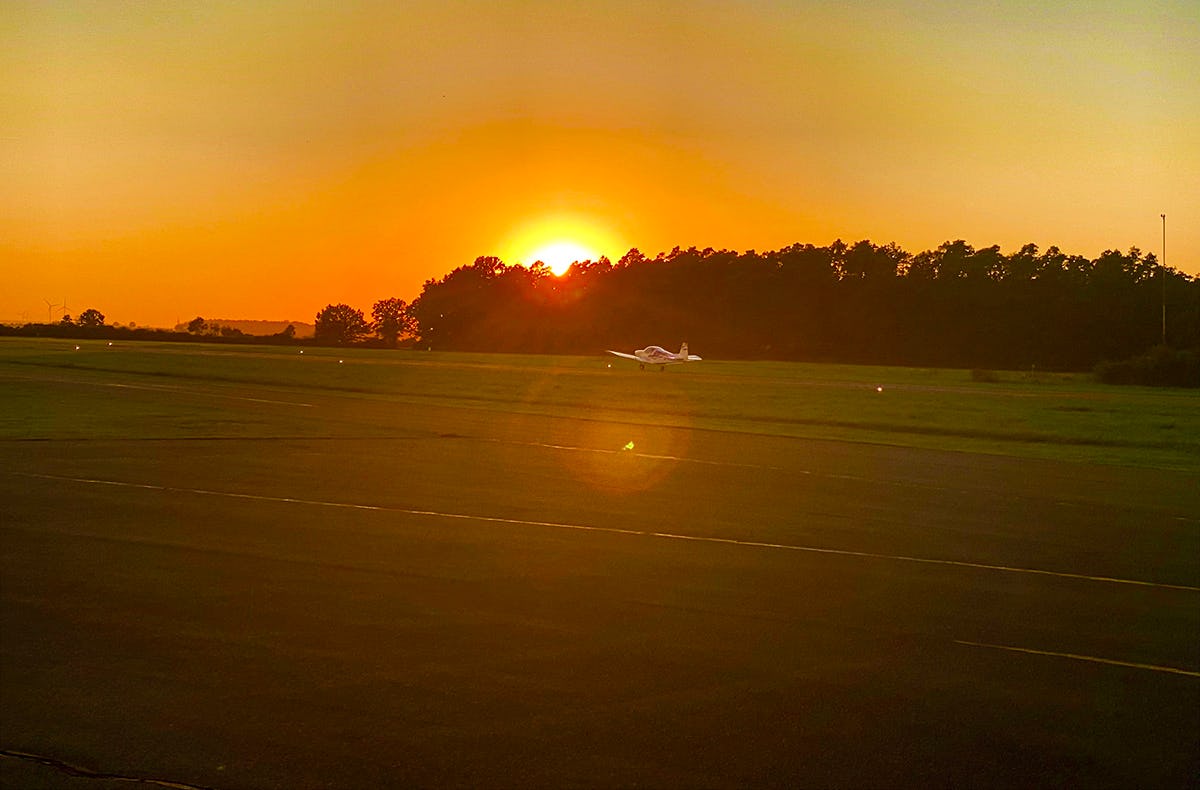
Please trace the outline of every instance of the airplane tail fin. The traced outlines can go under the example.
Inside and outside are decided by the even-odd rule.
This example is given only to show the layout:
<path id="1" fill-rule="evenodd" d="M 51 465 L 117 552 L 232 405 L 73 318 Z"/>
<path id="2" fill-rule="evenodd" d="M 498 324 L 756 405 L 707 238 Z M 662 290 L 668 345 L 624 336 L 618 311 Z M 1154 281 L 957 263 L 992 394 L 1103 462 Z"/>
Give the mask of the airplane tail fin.
<path id="1" fill-rule="evenodd" d="M 686 360 L 688 357 L 688 345 L 685 341 L 681 347 L 679 354 L 680 357 Z"/>

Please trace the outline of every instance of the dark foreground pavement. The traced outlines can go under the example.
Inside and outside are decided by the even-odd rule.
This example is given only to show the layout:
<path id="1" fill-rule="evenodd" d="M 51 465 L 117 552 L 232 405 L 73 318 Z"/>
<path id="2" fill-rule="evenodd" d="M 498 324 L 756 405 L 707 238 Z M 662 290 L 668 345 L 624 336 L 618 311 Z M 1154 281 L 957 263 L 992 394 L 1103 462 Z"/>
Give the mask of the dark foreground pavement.
<path id="1" fill-rule="evenodd" d="M 461 415 L 451 423 L 433 410 L 392 425 L 391 438 L 0 443 L 0 749 L 5 787 L 127 787 L 121 776 L 209 788 L 432 786 L 1043 786 L 1182 787 L 1200 783 L 1200 491 L 1188 475 L 672 429 Z"/>

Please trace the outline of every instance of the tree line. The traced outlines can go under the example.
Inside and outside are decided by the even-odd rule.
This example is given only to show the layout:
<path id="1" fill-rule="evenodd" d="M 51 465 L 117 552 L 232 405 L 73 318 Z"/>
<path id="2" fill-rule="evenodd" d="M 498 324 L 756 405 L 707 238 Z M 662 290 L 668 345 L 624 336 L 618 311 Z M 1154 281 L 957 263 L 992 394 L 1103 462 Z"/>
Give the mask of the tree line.
<path id="1" fill-rule="evenodd" d="M 632 349 L 652 343 L 673 347 L 686 339 L 694 350 L 709 357 L 1013 369 L 1086 370 L 1101 362 L 1136 356 L 1163 342 L 1161 312 L 1166 307 L 1166 345 L 1179 349 L 1200 348 L 1200 280 L 1159 264 L 1153 253 L 1108 251 L 1092 259 L 1030 244 L 1007 256 L 996 246 L 977 249 L 963 240 L 951 241 L 914 255 L 893 244 L 838 241 L 826 246 L 798 244 L 767 252 L 677 248 L 649 259 L 634 248 L 615 263 L 607 259 L 578 262 L 559 278 L 541 264 L 508 266 L 496 257 L 482 257 L 426 284 L 409 310 L 418 344 L 435 349 L 547 353 L 594 353 L 605 348 Z"/>
<path id="2" fill-rule="evenodd" d="M 913 255 L 894 244 L 837 241 L 829 245 L 795 244 L 769 252 L 679 248 L 648 258 L 635 247 L 614 263 L 607 258 L 576 262 L 560 277 L 539 262 L 525 268 L 487 255 L 426 283 L 413 303 L 393 297 L 376 301 L 369 317 L 347 304 L 329 304 L 316 314 L 314 343 L 471 351 L 576 354 L 689 342 L 692 349 L 710 358 L 763 359 L 999 369 L 1106 370 L 1113 380 L 1149 380 L 1144 369 L 1184 366 L 1167 378 L 1200 386 L 1200 280 L 1160 264 L 1151 252 L 1106 250 L 1095 259 L 1029 244 L 1007 255 L 996 246 L 977 249 L 961 239 Z M 157 339 L 199 339 L 216 342 L 298 343 L 292 326 L 270 337 L 252 336 L 196 318 L 188 324 L 189 334 L 106 326 L 99 310 L 87 310 L 76 320 L 0 329 L 0 333 L 67 337 L 127 335 Z"/>
<path id="3" fill-rule="evenodd" d="M 396 347 L 401 337 L 413 340 L 417 331 L 417 323 L 410 306 L 405 300 L 392 297 L 377 301 L 372 307 L 372 320 L 368 321 L 362 312 L 346 304 L 330 304 L 317 313 L 315 320 L 314 336 L 315 342 L 342 345 L 362 343 L 373 337 L 381 344 L 388 347 Z"/>

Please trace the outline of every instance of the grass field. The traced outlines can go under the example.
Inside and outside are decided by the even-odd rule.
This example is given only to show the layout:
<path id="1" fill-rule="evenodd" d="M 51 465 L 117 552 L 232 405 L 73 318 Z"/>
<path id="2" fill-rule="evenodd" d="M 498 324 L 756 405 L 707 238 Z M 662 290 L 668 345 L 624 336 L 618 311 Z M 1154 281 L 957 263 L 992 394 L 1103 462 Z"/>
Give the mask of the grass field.
<path id="1" fill-rule="evenodd" d="M 306 391 L 345 393 L 380 402 L 430 404 L 486 410 L 786 436 L 831 439 L 1121 465 L 1200 470 L 1200 392 L 1101 385 L 1080 374 L 997 373 L 995 382 L 975 382 L 968 371 L 782 363 L 706 361 L 697 365 L 642 372 L 634 364 L 605 357 L 556 357 L 309 348 L 144 344 L 0 339 L 0 364 L 9 374 L 0 438 L 44 438 L 71 436 L 269 436 L 277 434 L 334 435 L 347 427 L 324 420 L 294 426 L 289 419 L 235 422 L 222 415 L 219 402 L 186 402 L 190 382 L 275 388 L 283 400 Z M 134 387 L 179 389 L 186 418 L 146 412 L 130 423 L 93 405 L 74 409 L 48 403 L 19 383 L 22 369 L 57 370 L 104 384 L 116 375 L 131 394 Z M 60 398 L 80 396 L 65 388 Z"/>
<path id="2" fill-rule="evenodd" d="M 1200 781 L 1200 511 L 1196 394 L 1099 386 L 1078 377 L 1003 375 L 998 383 L 974 382 L 968 372 L 707 361 L 661 373 L 606 359 L 175 345 L 0 341 L 0 786 L 30 788 L 124 787 L 134 780 L 181 788 L 530 787 L 1196 787 Z"/>

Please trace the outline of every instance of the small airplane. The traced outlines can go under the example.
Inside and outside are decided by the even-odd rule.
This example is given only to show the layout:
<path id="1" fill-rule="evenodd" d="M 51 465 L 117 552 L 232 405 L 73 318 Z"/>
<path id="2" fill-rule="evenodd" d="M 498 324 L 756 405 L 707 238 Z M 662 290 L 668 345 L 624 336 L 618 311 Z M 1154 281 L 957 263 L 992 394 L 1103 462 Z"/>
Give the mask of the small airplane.
<path id="1" fill-rule="evenodd" d="M 640 369 L 644 370 L 646 364 L 659 365 L 661 370 L 665 370 L 665 365 L 701 361 L 701 356 L 688 353 L 688 346 L 685 341 L 677 354 L 672 353 L 659 346 L 650 346 L 635 351 L 631 354 L 608 350 L 608 353 L 621 358 L 629 359 L 639 362 Z"/>

